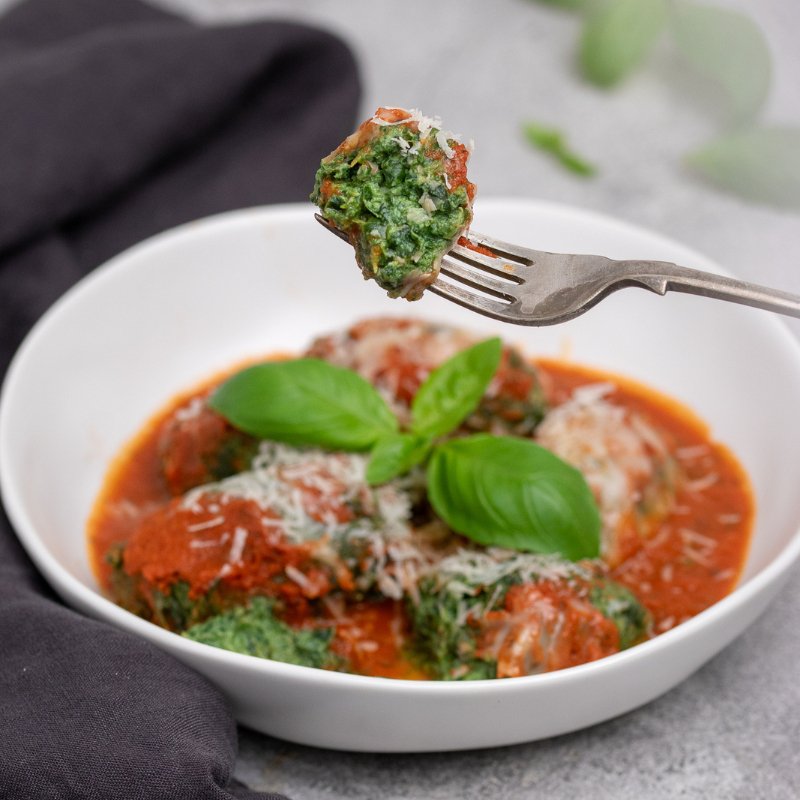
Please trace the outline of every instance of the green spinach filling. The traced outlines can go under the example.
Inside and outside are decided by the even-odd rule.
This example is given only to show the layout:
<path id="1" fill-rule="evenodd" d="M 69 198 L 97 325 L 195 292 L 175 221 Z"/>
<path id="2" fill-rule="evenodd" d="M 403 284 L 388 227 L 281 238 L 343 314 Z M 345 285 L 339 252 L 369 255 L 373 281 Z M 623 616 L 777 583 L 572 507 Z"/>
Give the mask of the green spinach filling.
<path id="1" fill-rule="evenodd" d="M 593 585 L 589 594 L 589 600 L 603 615 L 614 623 L 619 633 L 620 645 L 620 650 L 624 650 L 642 641 L 646 636 L 650 621 L 650 616 L 647 610 L 637 599 L 631 591 L 624 586 L 611 580 L 601 580 Z"/>
<path id="2" fill-rule="evenodd" d="M 235 594 L 227 597 L 218 590 L 218 586 L 213 586 L 205 594 L 195 598 L 190 597 L 190 584 L 184 580 L 174 580 L 165 592 L 147 584 L 140 575 L 131 575 L 126 571 L 124 561 L 125 548 L 122 544 L 111 547 L 105 559 L 111 568 L 109 578 L 115 600 L 123 608 L 160 626 L 175 631 L 180 631 L 214 614 L 218 614 L 224 607 L 240 600 Z"/>
<path id="3" fill-rule="evenodd" d="M 373 279 L 393 297 L 418 298 L 425 287 L 435 279 L 441 258 L 472 219 L 470 199 L 464 184 L 450 190 L 446 173 L 446 156 L 436 139 L 436 129 L 432 129 L 422 141 L 419 133 L 405 125 L 385 125 L 380 128 L 372 139 L 354 151 L 338 152 L 323 161 L 318 171 L 311 199 L 319 206 L 324 217 L 349 236 L 355 248 L 357 261 L 365 277 Z"/>
<path id="4" fill-rule="evenodd" d="M 237 607 L 192 626 L 182 634 L 187 638 L 212 646 L 248 655 L 304 666 L 333 669 L 340 666 L 340 659 L 329 649 L 334 629 L 295 629 L 278 619 L 274 613 L 275 602 L 263 597 L 254 597 L 248 607 Z"/>
<path id="5" fill-rule="evenodd" d="M 487 679 L 496 677 L 496 662 L 477 657 L 477 628 L 466 621 L 465 617 L 479 617 L 489 604 L 491 592 L 485 587 L 476 587 L 474 595 L 462 598 L 446 589 L 432 576 L 422 580 L 418 586 L 418 597 L 416 601 L 409 598 L 406 603 L 414 633 L 414 650 L 413 655 L 423 669 L 438 680 L 464 680 Z M 511 584 L 511 580 L 507 580 L 501 590 L 503 597 Z"/>

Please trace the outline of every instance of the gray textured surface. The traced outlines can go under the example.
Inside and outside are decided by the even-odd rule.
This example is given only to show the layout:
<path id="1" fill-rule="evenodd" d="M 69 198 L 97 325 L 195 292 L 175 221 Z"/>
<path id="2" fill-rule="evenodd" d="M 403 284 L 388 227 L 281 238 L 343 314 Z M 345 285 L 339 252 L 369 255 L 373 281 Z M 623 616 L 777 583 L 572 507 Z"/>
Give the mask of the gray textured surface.
<path id="1" fill-rule="evenodd" d="M 714 134 L 716 122 L 708 110 L 688 101 L 672 54 L 664 47 L 651 67 L 614 93 L 599 92 L 579 82 L 570 66 L 577 29 L 573 16 L 524 0 L 409 0 L 401 5 L 369 0 L 321 0 L 298 3 L 288 0 L 158 0 L 163 5 L 208 20 L 237 20 L 260 16 L 292 16 L 331 28 L 351 43 L 362 63 L 365 88 L 363 117 L 380 104 L 418 107 L 478 143 L 470 171 L 482 194 L 545 198 L 605 212 L 659 231 L 695 247 L 744 278 L 800 292 L 800 216 L 748 205 L 697 183 L 680 166 L 681 155 Z M 253 787 L 283 791 L 295 800 L 497 798 L 722 798 L 778 800 L 800 797 L 800 628 L 800 576 L 798 572 L 767 613 L 745 635 L 686 682 L 656 702 L 612 722 L 554 740 L 494 750 L 412 756 L 343 754 L 292 745 L 243 730 L 237 774 Z M 749 9 L 769 37 L 777 68 L 765 120 L 800 123 L 800 51 L 795 40 L 800 26 L 800 4 L 795 0 L 738 1 L 724 4 Z M 580 181 L 526 147 L 519 134 L 519 121 L 527 117 L 568 130 L 577 149 L 599 164 L 602 174 L 592 182 Z"/>
<path id="2" fill-rule="evenodd" d="M 441 116 L 447 125 L 478 143 L 470 171 L 482 194 L 544 198 L 597 210 L 658 230 L 703 252 L 739 276 L 800 293 L 800 216 L 745 204 L 697 183 L 680 166 L 681 154 L 712 136 L 717 127 L 709 110 L 689 101 L 672 53 L 663 47 L 652 66 L 614 93 L 600 92 L 581 83 L 570 68 L 577 27 L 573 16 L 524 0 L 409 0 L 401 5 L 371 0 L 158 0 L 158 4 L 211 22 L 270 16 L 293 17 L 331 28 L 350 42 L 361 61 L 365 85 L 363 117 L 380 104 L 414 106 Z M 414 756 L 343 754 L 292 745 L 243 730 L 237 775 L 253 787 L 285 792 L 295 800 L 495 798 L 720 798 L 782 800 L 800 796 L 800 571 L 765 615 L 740 639 L 683 684 L 659 700 L 618 720 L 550 741 L 494 750 Z M 767 34 L 777 66 L 765 120 L 800 124 L 800 4 L 795 0 L 716 0 L 717 4 L 748 9 Z M 528 118 L 567 129 L 576 148 L 600 166 L 601 175 L 590 183 L 573 177 L 526 147 L 519 134 L 519 121 Z M 788 324 L 800 335 L 800 323 Z"/>

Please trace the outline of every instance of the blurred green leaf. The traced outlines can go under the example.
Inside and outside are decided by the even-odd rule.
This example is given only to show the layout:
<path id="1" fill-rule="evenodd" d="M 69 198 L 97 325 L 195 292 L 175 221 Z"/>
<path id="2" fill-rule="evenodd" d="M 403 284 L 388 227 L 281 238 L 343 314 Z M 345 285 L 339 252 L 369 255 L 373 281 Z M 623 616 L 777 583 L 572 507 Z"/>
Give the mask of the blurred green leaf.
<path id="1" fill-rule="evenodd" d="M 559 163 L 574 173 L 586 177 L 594 176 L 597 170 L 595 166 L 574 153 L 568 147 L 565 135 L 560 130 L 544 127 L 532 122 L 527 122 L 522 125 L 523 132 L 528 142 L 539 149 L 555 157 Z"/>
<path id="2" fill-rule="evenodd" d="M 800 127 L 775 127 L 753 128 L 732 134 L 713 141 L 687 156 L 687 164 L 698 174 L 722 189 L 752 201 L 785 208 L 800 210 Z"/>
<path id="3" fill-rule="evenodd" d="M 590 12 L 586 20 L 579 48 L 579 65 L 585 78 L 598 86 L 609 87 L 618 83 L 644 62 L 655 44 L 666 23 L 667 0 L 609 0 Z"/>
<path id="4" fill-rule="evenodd" d="M 746 16 L 736 11 L 688 2 L 682 2 L 675 6 L 674 25 L 675 41 L 688 63 L 701 74 L 711 80 L 722 93 L 733 119 L 743 121 L 753 118 L 762 106 L 768 94 L 772 68 L 769 47 L 761 30 Z"/>

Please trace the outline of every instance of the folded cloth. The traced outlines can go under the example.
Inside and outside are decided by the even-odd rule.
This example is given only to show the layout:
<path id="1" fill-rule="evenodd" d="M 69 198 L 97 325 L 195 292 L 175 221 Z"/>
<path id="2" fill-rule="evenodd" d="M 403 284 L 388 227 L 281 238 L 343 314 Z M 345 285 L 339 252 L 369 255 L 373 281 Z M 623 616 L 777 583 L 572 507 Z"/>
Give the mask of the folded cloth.
<path id="1" fill-rule="evenodd" d="M 101 261 L 142 238 L 179 223 L 227 209 L 307 197 L 319 156 L 331 150 L 354 126 L 359 90 L 356 68 L 348 49 L 330 34 L 279 21 L 204 28 L 133 0 L 28 0 L 0 19 L 0 375 L 30 325 L 64 290 Z M 230 778 L 236 754 L 236 728 L 224 699 L 204 678 L 145 642 L 63 607 L 46 587 L 16 541 L 6 518 L 0 516 L 0 796 L 11 798 L 215 799 L 279 797 L 250 791 Z"/>

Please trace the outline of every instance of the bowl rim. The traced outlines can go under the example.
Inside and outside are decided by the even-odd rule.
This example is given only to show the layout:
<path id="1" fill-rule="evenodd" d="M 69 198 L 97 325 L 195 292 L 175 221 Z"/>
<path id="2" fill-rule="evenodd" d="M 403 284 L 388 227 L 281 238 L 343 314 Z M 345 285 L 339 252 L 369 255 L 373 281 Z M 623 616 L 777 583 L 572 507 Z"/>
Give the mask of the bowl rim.
<path id="1" fill-rule="evenodd" d="M 84 276 L 52 304 L 32 327 L 13 356 L 0 389 L 0 496 L 17 539 L 47 581 L 68 604 L 171 651 L 201 658 L 215 665 L 241 670 L 264 677 L 278 677 L 335 688 L 352 687 L 423 696 L 436 692 L 455 697 L 522 691 L 570 683 L 657 655 L 672 644 L 697 637 L 712 622 L 737 613 L 772 585 L 780 583 L 800 557 L 800 519 L 790 539 L 768 563 L 729 594 L 682 624 L 631 648 L 594 661 L 561 670 L 506 680 L 447 681 L 394 679 L 330 671 L 249 656 L 196 642 L 160 627 L 125 610 L 65 569 L 39 537 L 18 493 L 12 471 L 8 442 L 9 408 L 29 357 L 75 297 L 113 278 L 119 269 L 133 269 L 139 255 L 197 231 L 207 232 L 219 227 L 265 221 L 293 224 L 311 219 L 311 203 L 285 203 L 232 210 L 191 221 L 153 235 L 117 254 Z M 554 213 L 593 223 L 623 234 L 645 235 L 674 250 L 682 250 L 696 262 L 725 276 L 731 273 L 688 246 L 652 230 L 602 213 L 566 204 L 526 198 L 498 197 L 477 200 L 476 209 L 528 208 L 535 213 Z M 780 320 L 775 317 L 763 323 L 771 326 L 774 334 L 800 364 L 800 342 Z"/>

